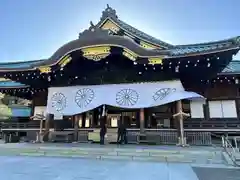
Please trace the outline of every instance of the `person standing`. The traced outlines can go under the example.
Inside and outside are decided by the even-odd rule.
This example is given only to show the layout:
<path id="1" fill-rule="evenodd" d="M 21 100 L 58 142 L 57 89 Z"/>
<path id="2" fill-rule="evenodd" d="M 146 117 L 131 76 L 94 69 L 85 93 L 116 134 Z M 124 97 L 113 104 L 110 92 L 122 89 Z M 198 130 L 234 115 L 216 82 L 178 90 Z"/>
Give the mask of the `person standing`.
<path id="1" fill-rule="evenodd" d="M 117 142 L 118 144 L 122 144 L 123 140 L 123 125 L 121 117 L 118 124 L 118 133 Z"/>
<path id="2" fill-rule="evenodd" d="M 118 134 L 117 143 L 120 144 L 124 144 L 122 143 L 127 144 L 127 131 L 125 125 L 125 124 L 122 119 L 120 119 L 118 127 Z"/>
<path id="3" fill-rule="evenodd" d="M 128 144 L 127 135 L 127 130 L 126 125 L 125 121 L 126 123 L 126 119 L 122 124 L 123 124 L 122 129 L 122 139 L 124 144 Z"/>
<path id="4" fill-rule="evenodd" d="M 103 145 L 104 145 L 105 140 L 105 136 L 107 132 L 106 122 L 105 121 L 105 117 L 102 117 L 100 120 L 100 144 Z"/>

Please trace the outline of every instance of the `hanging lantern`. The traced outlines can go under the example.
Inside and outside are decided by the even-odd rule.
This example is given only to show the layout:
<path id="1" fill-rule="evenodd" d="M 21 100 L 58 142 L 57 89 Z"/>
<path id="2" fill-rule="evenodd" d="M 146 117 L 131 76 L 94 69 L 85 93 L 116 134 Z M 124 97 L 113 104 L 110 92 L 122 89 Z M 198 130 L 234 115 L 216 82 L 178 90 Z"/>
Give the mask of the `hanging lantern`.
<path id="1" fill-rule="evenodd" d="M 235 84 L 239 84 L 239 79 L 237 79 L 239 78 L 235 79 Z"/>
<path id="2" fill-rule="evenodd" d="M 175 72 L 179 72 L 179 66 L 176 66 L 175 68 Z"/>

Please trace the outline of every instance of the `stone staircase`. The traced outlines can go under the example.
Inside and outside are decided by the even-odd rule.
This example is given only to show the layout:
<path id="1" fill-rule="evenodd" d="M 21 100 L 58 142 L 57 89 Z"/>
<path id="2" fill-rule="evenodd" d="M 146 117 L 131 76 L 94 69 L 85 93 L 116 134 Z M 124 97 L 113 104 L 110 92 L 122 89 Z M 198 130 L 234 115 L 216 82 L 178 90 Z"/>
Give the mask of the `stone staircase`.
<path id="1" fill-rule="evenodd" d="M 80 147 L 82 146 L 74 147 L 53 147 L 43 146 L 39 146 L 33 146 L 25 147 L 27 146 L 15 147 L 6 147 L 4 146 L 0 148 L 0 155 L 3 156 L 15 155 L 20 156 L 34 156 L 57 157 L 80 158 L 96 159 L 101 160 L 116 160 L 139 161 L 166 162 L 173 163 L 180 163 L 203 164 L 227 164 L 223 157 L 221 150 L 201 150 L 189 148 L 167 149 L 148 148 L 130 147 L 110 147 L 106 146 L 100 147 Z"/>
<path id="2" fill-rule="evenodd" d="M 240 167 L 240 152 L 235 152 L 231 154 L 227 153 L 229 152 L 224 151 L 223 153 L 222 151 L 223 157 L 228 165 L 231 165 L 236 167 Z"/>

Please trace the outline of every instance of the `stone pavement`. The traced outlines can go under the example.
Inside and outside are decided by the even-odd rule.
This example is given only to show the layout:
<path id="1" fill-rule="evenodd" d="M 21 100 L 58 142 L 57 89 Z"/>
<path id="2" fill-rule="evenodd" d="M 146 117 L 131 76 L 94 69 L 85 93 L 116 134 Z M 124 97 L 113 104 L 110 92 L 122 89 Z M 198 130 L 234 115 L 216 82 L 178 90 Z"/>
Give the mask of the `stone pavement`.
<path id="1" fill-rule="evenodd" d="M 8 180 L 17 180 L 21 179 L 28 180 L 92 180 L 135 180 L 133 179 L 142 180 L 198 180 L 197 176 L 196 176 L 189 165 L 172 164 L 154 163 L 146 163 L 129 162 L 105 161 L 89 160 L 77 159 L 63 158 L 31 157 L 0 157 L 0 169 L 1 179 Z"/>
<path id="2" fill-rule="evenodd" d="M 191 167 L 191 165 L 187 164 L 162 163 L 146 162 L 120 161 L 100 161 L 88 159 L 62 158 L 41 157 L 5 156 L 0 156 L 0 169 L 1 179 L 8 180 L 17 180 L 21 179 L 26 180 L 124 180 L 135 180 L 133 179 L 141 180 L 172 180 L 240 180 L 240 170 L 235 168 Z"/>

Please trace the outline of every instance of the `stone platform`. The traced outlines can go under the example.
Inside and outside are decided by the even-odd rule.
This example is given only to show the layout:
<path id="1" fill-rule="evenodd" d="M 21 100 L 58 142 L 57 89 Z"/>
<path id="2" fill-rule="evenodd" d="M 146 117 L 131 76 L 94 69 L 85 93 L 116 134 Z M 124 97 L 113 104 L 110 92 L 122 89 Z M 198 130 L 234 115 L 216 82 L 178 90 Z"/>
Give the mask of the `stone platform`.
<path id="1" fill-rule="evenodd" d="M 169 163 L 177 163 L 200 164 L 227 165 L 227 163 L 223 157 L 222 153 L 222 149 L 218 148 L 210 147 L 194 147 L 184 148 L 173 146 L 150 146 L 128 145 L 106 145 L 106 146 L 82 144 L 30 144 L 21 143 L 17 144 L 0 144 L 0 156 L 29 156 L 52 157 L 77 158 L 88 159 L 107 160 L 130 161 L 160 162 Z"/>

